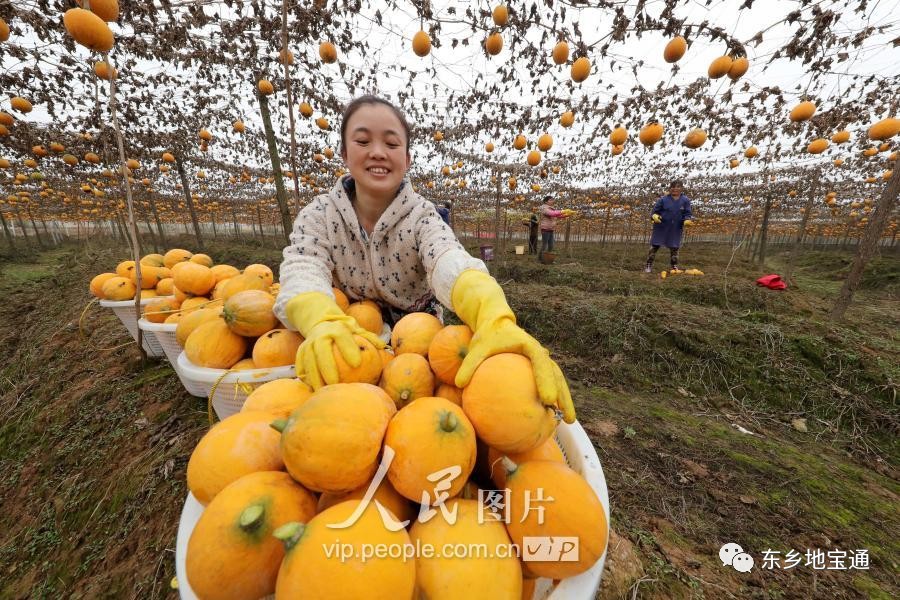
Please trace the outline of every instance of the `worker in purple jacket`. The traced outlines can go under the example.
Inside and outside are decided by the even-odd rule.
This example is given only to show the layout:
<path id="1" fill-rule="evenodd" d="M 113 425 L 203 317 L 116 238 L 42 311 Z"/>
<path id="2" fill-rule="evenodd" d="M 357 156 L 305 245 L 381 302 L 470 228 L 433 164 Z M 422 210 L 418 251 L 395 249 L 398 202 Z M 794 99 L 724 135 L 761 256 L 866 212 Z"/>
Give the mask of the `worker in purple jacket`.
<path id="1" fill-rule="evenodd" d="M 669 185 L 669 194 L 663 196 L 656 201 L 651 214 L 651 218 L 654 224 L 651 239 L 651 247 L 644 271 L 648 273 L 652 272 L 652 266 L 656 253 L 661 246 L 665 246 L 670 249 L 672 270 L 680 270 L 678 263 L 678 252 L 682 239 L 683 227 L 693 225 L 690 200 L 683 192 L 683 185 L 681 181 L 675 180 Z"/>

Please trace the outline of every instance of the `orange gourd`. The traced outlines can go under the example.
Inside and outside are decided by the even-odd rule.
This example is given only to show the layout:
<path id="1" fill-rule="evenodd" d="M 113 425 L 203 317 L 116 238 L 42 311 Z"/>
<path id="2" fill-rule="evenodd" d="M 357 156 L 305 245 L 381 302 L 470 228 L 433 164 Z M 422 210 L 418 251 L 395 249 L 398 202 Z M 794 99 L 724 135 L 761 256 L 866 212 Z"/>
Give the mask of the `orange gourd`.
<path id="1" fill-rule="evenodd" d="M 674 63 L 681 59 L 685 53 L 687 48 L 687 44 L 686 39 L 682 36 L 677 36 L 668 42 L 664 49 L 664 60 L 669 63 Z"/>
<path id="2" fill-rule="evenodd" d="M 580 57 L 573 62 L 570 71 L 570 75 L 573 81 L 579 83 L 587 79 L 590 73 L 591 64 L 588 58 L 584 57 Z"/>
<path id="3" fill-rule="evenodd" d="M 639 133 L 639 139 L 642 144 L 646 146 L 651 146 L 658 142 L 661 139 L 664 132 L 664 127 L 658 123 L 650 123 L 642 128 Z"/>
<path id="4" fill-rule="evenodd" d="M 187 261 L 194 255 L 189 251 L 181 249 L 172 249 L 165 253 L 164 258 L 164 266 L 170 269 L 177 263 Z"/>
<path id="5" fill-rule="evenodd" d="M 510 514 L 507 529 L 513 543 L 521 545 L 526 537 L 577 537 L 579 541 L 577 560 L 528 561 L 528 570 L 538 576 L 554 579 L 562 579 L 580 574 L 593 566 L 607 548 L 608 525 L 604 508 L 595 492 L 582 477 L 566 465 L 555 461 L 533 461 L 517 464 L 507 458 L 503 461 L 507 469 L 507 485 L 510 491 L 508 497 Z M 541 489 L 544 498 L 555 498 L 552 502 L 539 503 L 544 509 L 540 524 L 538 513 L 533 507 Z M 526 500 L 526 492 L 531 496 L 530 505 Z"/>
<path id="6" fill-rule="evenodd" d="M 545 460 L 558 462 L 566 464 L 566 459 L 555 439 L 551 436 L 542 444 L 536 448 L 522 453 L 511 453 L 507 455 L 492 448 L 488 448 L 488 461 L 491 478 L 500 490 L 506 487 L 506 479 L 507 471 L 501 462 L 504 455 L 517 464 L 537 460 Z"/>
<path id="7" fill-rule="evenodd" d="M 277 327 L 278 322 L 273 312 L 275 298 L 269 293 L 259 290 L 247 290 L 234 295 L 224 302 L 223 318 L 233 332 L 246 337 L 258 337 Z"/>
<path id="8" fill-rule="evenodd" d="M 464 559 L 441 553 L 432 556 L 420 555 L 415 558 L 417 588 L 420 598 L 431 600 L 456 600 L 464 598 L 487 598 L 499 600 L 521 600 L 523 581 L 521 563 L 515 555 L 500 557 L 496 555 L 496 548 L 509 546 L 510 539 L 502 522 L 483 517 L 484 511 L 475 499 L 452 499 L 447 502 L 447 509 L 454 512 L 456 519 L 452 525 L 445 519 L 439 516 L 425 522 L 415 521 L 410 530 L 410 537 L 413 544 L 438 548 L 451 544 L 455 547 L 468 548 L 481 547 L 491 549 L 487 556 L 473 553 Z"/>
<path id="9" fill-rule="evenodd" d="M 136 293 L 137 289 L 134 283 L 129 279 L 120 276 L 116 276 L 107 279 L 103 284 L 101 290 L 104 298 L 113 301 L 121 301 L 133 299 Z"/>
<path id="10" fill-rule="evenodd" d="M 471 341 L 473 333 L 467 325 L 451 325 L 443 328 L 434 335 L 427 351 L 428 360 L 431 368 L 439 381 L 443 383 L 453 385 L 458 371 L 468 352 L 468 347 Z"/>
<path id="11" fill-rule="evenodd" d="M 155 323 L 163 323 L 172 314 L 179 310 L 180 305 L 174 298 L 170 299 L 162 299 L 153 301 L 147 304 L 144 310 L 144 317 L 147 321 Z"/>
<path id="12" fill-rule="evenodd" d="M 321 43 L 319 47 L 319 55 L 323 62 L 328 63 L 333 63 L 337 61 L 337 51 L 335 46 L 330 42 L 325 41 Z"/>
<path id="13" fill-rule="evenodd" d="M 284 544 L 271 534 L 285 523 L 310 521 L 316 514 L 316 499 L 310 492 L 292 480 L 288 474 L 280 471 L 262 471 L 245 475 L 222 490 L 208 505 L 195 525 L 188 543 L 186 559 L 186 573 L 192 589 L 197 596 L 206 600 L 255 600 L 274 593 L 279 567 L 284 554 Z"/>
<path id="14" fill-rule="evenodd" d="M 361 327 L 373 333 L 380 335 L 383 329 L 383 319 L 380 310 L 373 303 L 359 302 L 351 303 L 345 311 L 348 315 L 354 318 Z"/>
<path id="15" fill-rule="evenodd" d="M 294 411 L 283 426 L 281 444 L 286 467 L 291 476 L 312 491 L 342 493 L 355 489 L 370 480 L 375 473 L 378 457 L 388 423 L 396 410 L 393 404 L 377 387 L 360 383 L 329 385 L 321 388 Z"/>
<path id="16" fill-rule="evenodd" d="M 487 358 L 475 372 L 469 384 L 463 391 L 463 409 L 484 442 L 504 453 L 516 453 L 529 451 L 540 445 L 553 434 L 557 422 L 553 409 L 544 405 L 538 396 L 531 362 L 525 357 L 517 354 L 503 353 Z"/>
<path id="17" fill-rule="evenodd" d="M 344 359 L 337 346 L 332 347 L 340 383 L 364 383 L 376 385 L 379 381 L 384 367 L 381 355 L 372 343 L 360 336 L 354 335 L 354 339 L 360 352 L 361 360 L 359 367 L 351 367 Z"/>
<path id="18" fill-rule="evenodd" d="M 212 273 L 209 267 L 189 261 L 178 264 L 178 268 L 173 270 L 174 285 L 181 291 L 198 296 L 204 296 L 210 292 L 215 285 L 215 277 Z"/>
<path id="19" fill-rule="evenodd" d="M 215 278 L 217 284 L 227 279 L 240 275 L 240 271 L 236 268 L 230 265 L 221 264 L 212 266 L 210 268 Z"/>
<path id="20" fill-rule="evenodd" d="M 106 299 L 102 289 L 105 282 L 114 277 L 118 277 L 116 273 L 107 272 L 99 274 L 92 278 L 89 286 L 91 294 L 97 298 L 102 299 Z"/>
<path id="21" fill-rule="evenodd" d="M 395 490 L 388 479 L 384 478 L 373 494 L 372 501 L 378 501 L 381 505 L 389 510 L 398 522 L 411 521 L 416 515 L 412 504 Z M 336 494 L 324 492 L 320 495 L 316 512 L 322 512 L 332 506 L 350 500 L 362 500 L 371 484 L 371 481 L 349 492 Z"/>
<path id="22" fill-rule="evenodd" d="M 205 254 L 195 254 L 190 257 L 190 262 L 196 263 L 204 266 L 210 268 L 213 266 L 213 259 L 209 256 Z"/>
<path id="23" fill-rule="evenodd" d="M 391 337 L 391 345 L 395 354 L 416 353 L 424 356 L 428 354 L 430 344 L 435 336 L 443 327 L 440 321 L 433 315 L 422 312 L 413 312 L 402 317 L 393 327 Z"/>
<path id="24" fill-rule="evenodd" d="M 251 264 L 246 267 L 243 272 L 246 274 L 252 274 L 257 275 L 263 278 L 267 285 L 271 286 L 274 281 L 274 275 L 272 271 L 268 266 L 261 264 Z"/>
<path id="25" fill-rule="evenodd" d="M 246 339 L 232 332 L 222 319 L 216 319 L 199 325 L 188 337 L 184 349 L 187 358 L 195 365 L 203 367 L 218 369 L 227 369 L 242 359 L 247 349 L 247 343 Z"/>
<path id="26" fill-rule="evenodd" d="M 227 300 L 232 296 L 242 291 L 251 290 L 257 290 L 268 291 L 269 285 L 264 278 L 256 274 L 250 273 L 245 273 L 225 279 L 221 291 L 220 296 L 223 300 Z"/>
<path id="27" fill-rule="evenodd" d="M 273 413 L 282 418 L 286 418 L 312 396 L 312 389 L 304 383 L 298 379 L 283 378 L 270 381 L 261 385 L 250 394 L 245 401 L 241 411 L 248 411 L 261 410 Z M 251 358 L 251 368 L 255 368 Z"/>
<path id="28" fill-rule="evenodd" d="M 105 22 L 93 12 L 79 8 L 73 8 L 66 11 L 63 17 L 64 26 L 71 37 L 78 43 L 96 52 L 106 52 L 110 50 L 114 43 L 113 33 Z"/>
<path id="29" fill-rule="evenodd" d="M 156 289 L 158 295 L 165 296 L 174 294 L 174 279 L 170 277 L 159 280 L 157 284 Z"/>
<path id="30" fill-rule="evenodd" d="M 434 389 L 434 378 L 427 360 L 419 354 L 409 353 L 398 355 L 383 369 L 381 382 L 381 386 L 399 409 L 412 401 L 420 397 L 431 396 Z"/>
<path id="31" fill-rule="evenodd" d="M 285 329 L 274 329 L 259 337 L 253 347 L 252 358 L 257 368 L 267 368 L 291 365 L 295 363 L 297 351 L 304 338 L 298 333 Z"/>
<path id="32" fill-rule="evenodd" d="M 270 426 L 278 417 L 272 413 L 261 411 L 247 412 L 232 415 L 213 426 L 199 441 L 191 454 L 186 471 L 188 489 L 200 503 L 206 505 L 222 490 L 231 483 L 250 473 L 261 471 L 281 471 L 284 467 L 280 447 L 280 434 Z"/>
<path id="33" fill-rule="evenodd" d="M 475 431 L 462 409 L 448 400 L 435 397 L 422 397 L 404 406 L 390 421 L 384 439 L 385 445 L 393 449 L 396 454 L 388 469 L 388 478 L 396 490 L 405 497 L 415 502 L 434 501 L 438 496 L 434 482 L 427 479 L 431 474 L 450 468 L 457 468 L 461 471 L 453 479 L 447 492 L 451 498 L 459 493 L 474 468 L 476 455 L 476 438 Z"/>
<path id="34" fill-rule="evenodd" d="M 715 79 L 720 78 L 726 75 L 732 67 L 733 61 L 730 56 L 725 55 L 714 59 L 708 68 L 708 77 L 711 79 Z"/>
<path id="35" fill-rule="evenodd" d="M 371 503 L 353 524 L 344 528 L 331 528 L 327 526 L 349 521 L 360 503 L 354 499 L 331 507 L 316 516 L 306 525 L 299 523 L 288 524 L 276 530 L 274 535 L 285 542 L 286 552 L 279 571 L 275 595 L 275 600 L 360 600 L 393 600 L 413 598 L 416 581 L 415 562 L 402 557 L 376 556 L 364 560 L 359 553 L 345 560 L 326 557 L 322 549 L 347 544 L 359 550 L 364 543 L 370 547 L 401 548 L 411 542 L 407 530 L 392 531 L 386 528 L 376 507 Z"/>
<path id="36" fill-rule="evenodd" d="M 141 257 L 140 262 L 143 266 L 145 264 L 157 267 L 165 267 L 165 263 L 163 255 L 155 253 L 153 254 L 148 254 Z"/>
<path id="37" fill-rule="evenodd" d="M 231 368 L 232 371 L 251 370 L 256 368 L 253 362 L 252 358 L 245 358 L 234 364 Z"/>
<path id="38" fill-rule="evenodd" d="M 459 406 L 462 406 L 462 390 L 450 384 L 444 384 L 442 383 L 435 389 L 434 396 L 443 398 L 448 400 Z"/>
<path id="39" fill-rule="evenodd" d="M 118 0 L 90 0 L 90 11 L 94 13 L 104 21 L 109 22 L 114 22 L 118 20 L 119 16 L 119 5 Z M 76 2 L 79 6 L 83 6 L 83 2 L 80 0 L 76 0 Z"/>

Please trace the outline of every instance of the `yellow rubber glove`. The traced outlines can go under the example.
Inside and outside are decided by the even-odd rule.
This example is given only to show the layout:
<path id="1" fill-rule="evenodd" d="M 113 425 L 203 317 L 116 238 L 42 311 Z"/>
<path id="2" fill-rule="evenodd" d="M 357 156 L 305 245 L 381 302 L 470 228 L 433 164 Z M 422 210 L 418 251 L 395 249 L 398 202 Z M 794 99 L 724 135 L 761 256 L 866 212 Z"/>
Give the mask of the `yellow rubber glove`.
<path id="1" fill-rule="evenodd" d="M 457 387 L 464 388 L 470 381 L 475 371 L 485 359 L 500 353 L 513 353 L 522 355 L 531 360 L 538 392 L 543 404 L 555 407 L 560 410 L 566 423 L 573 423 L 576 419 L 575 411 L 568 385 L 559 367 L 550 357 L 549 353 L 539 342 L 516 325 L 516 318 L 506 301 L 502 288 L 490 275 L 477 270 L 466 270 L 457 279 L 450 294 L 454 312 L 474 331 L 468 352 L 459 369 L 455 381 Z"/>
<path id="2" fill-rule="evenodd" d="M 307 292 L 298 295 L 290 300 L 285 308 L 288 319 L 298 330 L 305 339 L 298 349 L 296 359 L 296 376 L 316 390 L 326 385 L 339 383 L 339 376 L 333 350 L 336 345 L 346 363 L 354 368 L 361 364 L 362 357 L 353 336 L 358 335 L 365 338 L 379 349 L 385 347 L 384 343 L 377 335 L 362 328 L 353 317 L 346 315 L 333 299 L 321 292 Z"/>
<path id="3" fill-rule="evenodd" d="M 688 219 L 684 221 L 684 225 L 689 227 L 692 226 L 693 226 L 693 221 L 690 219 Z"/>
<path id="4" fill-rule="evenodd" d="M 655 213 L 654 213 L 651 218 L 653 222 L 657 224 L 661 223 L 662 220 L 660 215 Z"/>

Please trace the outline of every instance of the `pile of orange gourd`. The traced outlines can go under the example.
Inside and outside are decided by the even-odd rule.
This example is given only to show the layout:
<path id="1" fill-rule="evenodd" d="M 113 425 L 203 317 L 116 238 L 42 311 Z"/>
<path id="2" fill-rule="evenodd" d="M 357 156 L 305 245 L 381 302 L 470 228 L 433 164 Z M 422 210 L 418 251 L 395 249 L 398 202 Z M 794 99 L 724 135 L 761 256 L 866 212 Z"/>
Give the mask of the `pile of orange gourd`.
<path id="1" fill-rule="evenodd" d="M 353 369 L 334 351 L 342 383 L 326 386 L 315 392 L 298 379 L 278 379 L 259 386 L 247 399 L 241 411 L 214 425 L 195 447 L 187 468 L 187 486 L 205 508 L 188 541 L 186 570 L 190 586 L 200 599 L 256 599 L 271 594 L 283 599 L 453 599 L 476 597 L 518 600 L 532 596 L 537 576 L 559 580 L 583 573 L 598 561 L 607 545 L 607 525 L 603 505 L 586 480 L 569 467 L 554 437 L 558 415 L 539 400 L 530 361 L 517 354 L 499 354 L 484 361 L 464 390 L 453 385 L 473 332 L 464 325 L 443 326 L 435 316 L 414 312 L 401 319 L 392 330 L 391 348 L 381 351 L 357 335 L 362 363 Z M 519 544 L 529 536 L 578 536 L 579 559 L 569 562 L 524 562 L 515 556 L 401 557 L 390 553 L 362 560 L 362 545 L 396 549 L 408 544 L 431 544 L 439 553 L 445 544 L 483 545 L 491 552 L 500 545 Z M 479 489 L 508 489 L 508 522 L 479 518 Z M 452 526 L 437 506 L 431 519 L 417 519 L 424 498 L 436 505 L 441 493 L 433 474 L 457 469 L 445 491 L 444 508 L 457 516 Z M 394 454 L 383 481 L 353 524 L 345 528 L 327 527 L 347 520 L 358 509 L 388 446 Z M 373 318 L 367 329 L 381 328 L 376 309 L 358 302 L 356 309 L 336 290 L 343 307 Z M 343 561 L 327 553 L 332 544 L 350 544 L 357 554 Z M 554 499 L 526 507 L 526 497 Z M 536 506 L 544 506 L 541 524 Z"/>

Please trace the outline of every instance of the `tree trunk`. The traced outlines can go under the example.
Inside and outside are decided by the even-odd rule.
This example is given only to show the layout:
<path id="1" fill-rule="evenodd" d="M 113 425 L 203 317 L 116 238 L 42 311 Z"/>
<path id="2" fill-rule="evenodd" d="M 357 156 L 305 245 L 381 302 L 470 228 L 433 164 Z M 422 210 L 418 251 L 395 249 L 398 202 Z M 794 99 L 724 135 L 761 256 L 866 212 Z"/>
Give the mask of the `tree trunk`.
<path id="1" fill-rule="evenodd" d="M 801 246 L 809 219 L 812 211 L 817 189 L 817 183 L 822 173 L 817 172 L 811 182 L 809 191 L 809 195 L 806 202 L 802 219 L 798 230 L 797 237 L 791 250 L 784 278 L 788 283 L 793 283 L 792 279 L 792 275 L 796 258 Z"/>
<path id="2" fill-rule="evenodd" d="M 168 245 L 159 216 L 155 200 L 151 193 L 149 200 L 150 205 L 156 224 L 161 244 L 165 249 Z"/>
<path id="3" fill-rule="evenodd" d="M 260 205 L 258 203 L 256 206 L 257 218 L 259 229 L 261 241 L 263 245 L 265 242 L 265 235 L 262 222 Z"/>
<path id="4" fill-rule="evenodd" d="M 611 206 L 607 206 L 604 224 L 602 233 L 601 242 L 601 247 L 605 247 L 607 242 L 607 235 L 610 219 L 611 210 Z"/>
<path id="5" fill-rule="evenodd" d="M 271 118 L 267 98 L 257 91 L 257 96 L 260 106 L 261 113 L 276 186 L 276 197 L 280 211 L 283 230 L 284 242 L 286 245 L 290 243 L 289 234 L 292 230 L 290 215 L 286 200 L 286 195 L 283 182 L 282 170 L 275 137 L 271 122 Z"/>
<path id="6" fill-rule="evenodd" d="M 495 201 L 494 231 L 495 243 L 499 252 L 500 248 L 500 210 L 501 192 L 501 178 L 498 172 L 497 177 L 497 181 Z"/>
<path id="7" fill-rule="evenodd" d="M 235 236 L 240 240 L 240 232 L 238 224 L 238 220 L 236 214 L 236 201 L 233 197 L 231 203 L 233 221 L 235 233 Z"/>
<path id="8" fill-rule="evenodd" d="M 571 259 L 571 218 L 566 218 L 565 237 L 565 251 L 567 256 Z"/>
<path id="9" fill-rule="evenodd" d="M 888 183 L 885 187 L 859 243 L 856 255 L 847 278 L 830 313 L 831 318 L 835 320 L 841 320 L 851 302 L 852 298 L 862 279 L 864 268 L 876 251 L 879 241 L 885 230 L 890 217 L 894 209 L 900 188 L 900 159 L 893 165 L 893 173 Z"/>
<path id="10" fill-rule="evenodd" d="M 176 168 L 180 177 L 185 198 L 189 211 L 199 251 L 204 249 L 203 241 L 193 201 L 188 180 L 184 167 L 182 158 L 179 154 L 175 154 L 175 160 Z"/>
<path id="11" fill-rule="evenodd" d="M 764 265 L 765 263 L 767 249 L 769 220 L 771 212 L 771 194 L 767 194 L 764 209 L 758 247 L 757 250 L 757 260 L 760 265 Z"/>
<path id="12" fill-rule="evenodd" d="M 16 249 L 12 235 L 2 210 L 0 210 L 0 221 L 2 221 L 2 225 L 4 230 L 5 236 L 10 247 L 11 252 L 14 254 L 16 253 Z"/>
<path id="13" fill-rule="evenodd" d="M 37 240 L 38 245 L 41 249 L 45 248 L 44 244 L 40 236 L 33 214 L 30 209 L 30 206 L 26 206 L 26 211 L 32 224 L 34 233 Z"/>
<path id="14" fill-rule="evenodd" d="M 128 209 L 129 221 L 133 243 L 133 258 L 135 265 L 135 278 L 138 283 L 134 301 L 135 319 L 141 319 L 141 309 L 140 305 L 141 297 L 140 291 L 142 278 L 140 259 L 141 252 L 139 238 L 137 230 L 133 200 L 130 181 L 126 175 L 127 171 L 123 136 L 122 138 L 116 111 L 115 77 L 109 79 L 109 103 L 110 117 L 117 141 L 120 167 L 116 170 L 122 175 L 126 193 L 126 205 Z M 142 362 L 146 359 L 146 353 L 143 347 L 143 331 L 138 327 L 137 344 Z M 108 53 L 104 51 L 103 56 L 105 62 L 110 65 Z"/>
<path id="15" fill-rule="evenodd" d="M 296 155 L 297 149 L 294 112 L 290 71 L 290 66 L 288 60 L 283 61 L 287 105 L 289 118 L 289 122 L 291 145 L 291 154 L 290 152 L 292 178 L 294 186 L 294 198 L 298 213 L 300 209 L 300 201 L 299 178 L 297 172 L 297 166 Z M 288 29 L 287 25 L 288 11 L 288 0 L 282 0 L 282 22 L 281 26 L 282 42 L 282 48 L 286 58 L 289 51 L 288 46 Z"/>

